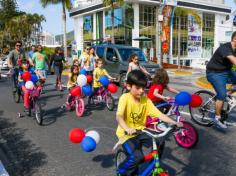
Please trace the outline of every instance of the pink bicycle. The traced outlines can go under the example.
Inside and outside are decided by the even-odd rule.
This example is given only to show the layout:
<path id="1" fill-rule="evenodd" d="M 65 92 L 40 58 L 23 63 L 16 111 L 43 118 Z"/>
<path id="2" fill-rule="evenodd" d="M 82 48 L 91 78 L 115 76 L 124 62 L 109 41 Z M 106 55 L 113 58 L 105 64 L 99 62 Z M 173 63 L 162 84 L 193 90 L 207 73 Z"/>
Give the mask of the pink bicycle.
<path id="1" fill-rule="evenodd" d="M 65 106 L 67 110 L 72 111 L 74 108 L 76 112 L 76 114 L 79 118 L 80 117 L 83 115 L 85 109 L 84 105 L 84 101 L 81 96 L 81 95 L 78 94 L 77 96 L 73 96 L 72 97 L 71 92 L 74 89 L 70 90 L 70 93 L 68 94 L 66 100 L 70 103 L 65 105 L 67 106 Z M 76 86 L 75 88 L 77 88 Z"/>

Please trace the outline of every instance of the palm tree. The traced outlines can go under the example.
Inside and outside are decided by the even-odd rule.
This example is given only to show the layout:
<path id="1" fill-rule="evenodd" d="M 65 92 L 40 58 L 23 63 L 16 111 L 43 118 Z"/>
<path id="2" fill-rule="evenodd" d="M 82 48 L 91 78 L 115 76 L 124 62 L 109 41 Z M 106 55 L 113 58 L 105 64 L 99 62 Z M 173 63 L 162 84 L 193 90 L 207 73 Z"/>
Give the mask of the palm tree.
<path id="1" fill-rule="evenodd" d="M 195 21 L 199 24 L 200 27 L 201 25 L 201 18 L 197 13 L 195 10 L 183 8 L 181 7 L 177 7 L 175 10 L 175 16 L 178 17 L 178 69 L 180 69 L 180 50 L 181 44 L 180 40 L 181 36 L 181 17 L 184 16 L 190 15 L 194 17 Z"/>
<path id="2" fill-rule="evenodd" d="M 44 8 L 48 6 L 50 4 L 61 4 L 62 6 L 62 14 L 63 28 L 64 44 L 64 54 L 66 58 L 67 56 L 67 44 L 66 29 L 66 10 L 70 10 L 72 6 L 71 0 L 40 0 L 42 5 Z"/>
<path id="3" fill-rule="evenodd" d="M 122 6 L 124 2 L 124 0 L 103 0 L 103 2 L 104 6 L 108 6 L 111 7 L 111 11 L 112 25 L 112 43 L 115 43 L 114 34 L 114 10 L 116 5 Z"/>

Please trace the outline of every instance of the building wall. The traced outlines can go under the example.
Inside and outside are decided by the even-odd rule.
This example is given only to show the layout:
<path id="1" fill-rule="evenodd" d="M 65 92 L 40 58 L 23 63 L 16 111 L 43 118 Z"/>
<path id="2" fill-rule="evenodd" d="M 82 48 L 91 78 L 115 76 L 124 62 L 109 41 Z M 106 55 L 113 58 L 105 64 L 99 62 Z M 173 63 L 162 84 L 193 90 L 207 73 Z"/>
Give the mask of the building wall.
<path id="1" fill-rule="evenodd" d="M 211 14 L 215 16 L 215 20 L 214 39 L 213 49 L 209 49 L 210 52 L 215 51 L 220 44 L 221 43 L 225 41 L 228 41 L 229 37 L 230 36 L 222 37 L 222 34 L 225 34 L 227 30 L 232 30 L 232 25 L 231 25 L 226 22 L 225 23 L 226 19 L 227 12 L 219 12 L 206 10 L 206 9 L 202 10 L 198 9 L 197 11 L 202 18 L 203 14 L 203 13 L 207 13 Z M 92 39 L 95 40 L 97 39 L 96 32 L 96 14 L 99 10 L 101 11 L 102 9 L 96 9 L 96 10 L 84 12 L 84 14 L 82 15 L 78 15 L 74 17 L 75 21 L 75 39 L 77 42 L 77 48 L 78 50 L 82 50 L 84 41 L 83 34 L 83 27 L 84 19 L 85 14 L 93 16 L 93 24 L 92 22 L 93 30 Z M 132 31 L 132 39 L 140 37 L 140 26 L 136 24 L 140 24 L 140 3 L 137 1 L 132 1 L 132 6 L 134 13 L 134 25 Z M 203 2 L 201 3 L 212 7 L 216 7 L 214 6 L 220 7 L 222 3 L 222 8 L 227 8 L 224 4 L 224 0 L 202 0 L 198 1 L 194 0 L 183 0 L 181 1 L 195 3 Z M 208 54 L 207 53 L 207 57 L 205 57 L 206 55 L 202 54 L 202 56 L 200 53 L 200 56 L 193 58 L 195 57 L 188 57 L 188 55 L 182 56 L 181 59 L 184 60 L 201 59 L 205 60 L 209 59 L 210 55 Z M 107 37 L 106 36 L 106 29 L 105 11 L 103 10 L 103 38 Z M 137 47 L 141 47 L 140 42 L 138 41 L 132 40 L 132 46 Z M 170 58 L 170 60 L 177 60 L 175 56 L 174 58 Z M 158 45 L 156 43 L 156 51 L 157 49 Z M 205 48 L 204 52 L 206 53 L 207 51 Z M 203 31 L 201 31 L 201 36 L 203 33 Z M 172 46 L 170 46 L 170 49 L 172 49 Z M 171 55 L 173 53 L 170 53 L 170 57 Z M 156 37 L 157 41 L 158 37 Z M 100 1 L 95 1 L 98 2 Z M 208 5 L 211 4 L 213 5 Z M 158 34 L 157 32 L 156 35 Z"/>

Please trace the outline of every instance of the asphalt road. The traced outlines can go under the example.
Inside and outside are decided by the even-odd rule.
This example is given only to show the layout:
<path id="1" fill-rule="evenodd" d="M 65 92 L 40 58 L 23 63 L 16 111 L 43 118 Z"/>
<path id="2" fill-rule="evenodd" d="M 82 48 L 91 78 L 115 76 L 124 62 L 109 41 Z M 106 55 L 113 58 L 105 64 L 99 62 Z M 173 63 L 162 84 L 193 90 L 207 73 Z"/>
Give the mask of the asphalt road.
<path id="1" fill-rule="evenodd" d="M 112 153 L 112 149 L 117 140 L 115 134 L 116 125 L 115 112 L 110 112 L 103 106 L 99 106 L 93 109 L 86 106 L 86 111 L 84 117 L 77 118 L 75 112 L 69 112 L 61 108 L 65 100 L 67 91 L 61 92 L 56 91 L 53 84 L 54 83 L 53 76 L 49 76 L 45 89 L 46 93 L 42 95 L 41 100 L 44 112 L 44 122 L 43 126 L 38 126 L 33 118 L 29 117 L 17 118 L 17 112 L 23 113 L 23 103 L 17 104 L 13 102 L 9 81 L 5 79 L 0 80 L 0 159 L 11 176 L 115 176 L 114 157 L 114 153 Z M 206 128 L 195 125 L 199 133 L 199 142 L 197 146 L 191 150 L 180 148 L 175 142 L 173 136 L 167 141 L 163 159 L 163 166 L 169 171 L 171 175 L 188 176 L 215 176 L 219 175 L 236 176 L 236 139 L 236 127 L 231 127 L 225 131 L 220 131 L 215 128 Z M 79 145 L 72 144 L 68 139 L 68 132 L 75 127 L 86 129 L 90 128 L 97 130 L 101 136 L 101 140 L 95 151 L 91 153 L 86 153 L 82 151 Z M 193 83 L 198 74 L 190 76 L 176 76 L 171 75 L 171 84 L 180 90 L 185 90 L 193 92 L 199 89 Z M 230 114 L 235 117 L 236 113 Z M 183 109 L 187 112 L 189 110 Z"/>

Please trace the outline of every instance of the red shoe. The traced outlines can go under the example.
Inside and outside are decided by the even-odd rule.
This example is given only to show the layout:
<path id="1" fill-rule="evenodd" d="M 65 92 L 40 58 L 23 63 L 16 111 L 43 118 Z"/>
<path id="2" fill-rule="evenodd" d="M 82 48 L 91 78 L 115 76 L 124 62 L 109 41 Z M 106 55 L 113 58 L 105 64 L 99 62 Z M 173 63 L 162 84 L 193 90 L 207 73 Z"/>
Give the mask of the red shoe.
<path id="1" fill-rule="evenodd" d="M 67 110 L 71 110 L 71 106 L 70 103 L 66 102 L 65 106 Z"/>

